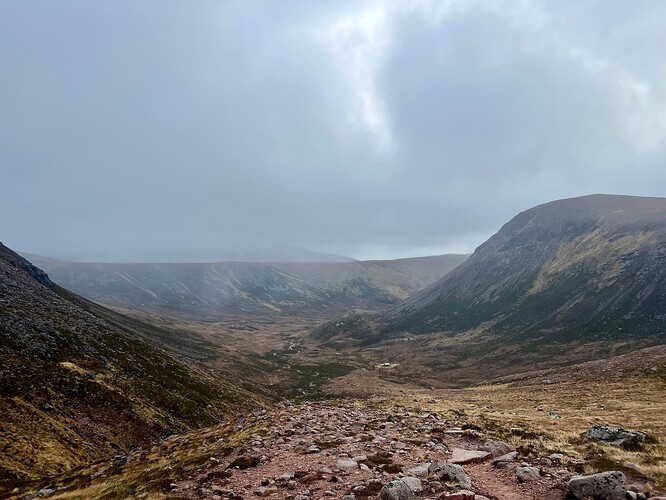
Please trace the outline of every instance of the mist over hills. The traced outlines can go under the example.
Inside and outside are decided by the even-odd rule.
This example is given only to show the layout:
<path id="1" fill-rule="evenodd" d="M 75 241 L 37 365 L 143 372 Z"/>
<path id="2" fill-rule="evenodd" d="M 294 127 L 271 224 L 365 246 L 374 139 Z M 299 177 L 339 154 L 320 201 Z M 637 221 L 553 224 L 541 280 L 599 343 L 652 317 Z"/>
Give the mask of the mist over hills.
<path id="1" fill-rule="evenodd" d="M 237 262 L 173 264 L 114 264 L 66 262 L 32 255 L 33 261 L 46 270 L 53 279 L 62 286 L 93 300 L 115 306 L 149 309 L 164 314 L 177 314 L 196 319 L 214 319 L 224 315 L 314 314 L 332 317 L 351 307 L 375 309 L 396 303 L 413 292 L 421 289 L 443 276 L 467 257 L 452 255 L 388 261 L 309 263 L 277 263 Z"/>
<path id="2" fill-rule="evenodd" d="M 63 255 L 56 258 L 44 256 L 29 252 L 19 252 L 31 261 L 36 260 L 42 261 L 49 260 L 73 262 L 118 263 L 215 263 L 232 261 L 239 262 L 271 263 L 276 262 L 296 262 L 309 263 L 332 262 L 352 262 L 356 260 L 350 257 L 317 251 L 297 246 L 276 246 L 263 248 L 238 248 L 234 247 L 214 249 L 178 248 L 163 248 L 130 250 L 109 252 L 101 251 L 90 251 Z"/>

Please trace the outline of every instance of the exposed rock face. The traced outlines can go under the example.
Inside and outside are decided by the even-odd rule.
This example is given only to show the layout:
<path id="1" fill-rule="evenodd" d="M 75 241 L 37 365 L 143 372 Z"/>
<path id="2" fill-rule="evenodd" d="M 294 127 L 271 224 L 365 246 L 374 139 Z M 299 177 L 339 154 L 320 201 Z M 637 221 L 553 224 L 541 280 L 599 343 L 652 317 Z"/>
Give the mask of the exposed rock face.
<path id="1" fill-rule="evenodd" d="M 607 500 L 624 500 L 627 492 L 626 485 L 626 479 L 623 473 L 618 471 L 612 471 L 586 476 L 575 476 L 569 482 L 567 487 L 570 494 L 573 498 L 580 500 L 596 500 L 600 499 Z"/>
<path id="2" fill-rule="evenodd" d="M 416 495 L 405 481 L 398 479 L 385 484 L 379 493 L 379 500 L 416 500 Z"/>
<path id="3" fill-rule="evenodd" d="M 638 446 L 645 441 L 646 435 L 641 432 L 633 430 L 628 430 L 600 425 L 595 425 L 586 432 L 584 439 L 587 440 L 591 440 L 602 441 L 616 446 L 629 447 L 629 448 Z"/>

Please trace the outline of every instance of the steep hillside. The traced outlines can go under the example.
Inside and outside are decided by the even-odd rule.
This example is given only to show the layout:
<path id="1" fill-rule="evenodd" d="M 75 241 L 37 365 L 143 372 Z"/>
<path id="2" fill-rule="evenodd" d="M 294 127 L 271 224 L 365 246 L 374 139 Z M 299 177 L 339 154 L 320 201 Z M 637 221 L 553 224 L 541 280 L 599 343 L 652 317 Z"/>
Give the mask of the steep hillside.
<path id="1" fill-rule="evenodd" d="M 297 263 L 281 263 L 273 264 L 276 268 L 294 275 L 319 288 L 381 303 L 393 304 L 426 287 L 442 277 L 464 261 L 469 256 L 450 254 L 446 255 L 404 259 L 360 261 L 344 263 L 321 263 L 317 264 Z"/>
<path id="2" fill-rule="evenodd" d="M 389 312 L 383 319 L 385 332 L 407 331 L 414 333 L 443 332 L 456 333 L 481 328 L 516 339 L 543 336 L 551 340 L 625 340 L 647 338 L 663 341 L 666 337 L 666 199 L 603 195 L 592 195 L 578 198 L 562 200 L 535 207 L 516 216 L 497 233 L 477 249 L 469 259 L 449 274 L 423 291 L 414 295 Z"/>
<path id="3" fill-rule="evenodd" d="M 0 432 L 0 486 L 71 469 L 79 465 L 125 453 L 138 446 L 146 446 L 158 438 L 189 429 L 213 424 L 252 399 L 248 394 L 221 379 L 214 379 L 144 340 L 148 338 L 159 341 L 158 329 L 106 310 L 55 285 L 46 274 L 0 243 Z"/>
<path id="4" fill-rule="evenodd" d="M 222 315 L 239 314 L 248 315 L 280 313 L 306 313 L 312 310 L 327 309 L 339 304 L 330 294 L 303 281 L 265 264 L 246 262 L 226 262 L 214 264 L 112 264 L 39 261 L 55 282 L 66 288 L 95 301 L 114 306 L 149 309 L 164 314 L 178 314 L 197 319 L 218 318 Z"/>

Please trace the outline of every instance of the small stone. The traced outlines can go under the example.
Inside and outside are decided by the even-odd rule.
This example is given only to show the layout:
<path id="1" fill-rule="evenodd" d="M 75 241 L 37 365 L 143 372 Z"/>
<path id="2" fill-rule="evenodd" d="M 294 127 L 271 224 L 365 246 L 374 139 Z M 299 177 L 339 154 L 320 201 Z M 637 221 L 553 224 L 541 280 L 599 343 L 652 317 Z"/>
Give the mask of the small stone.
<path id="1" fill-rule="evenodd" d="M 440 499 L 455 500 L 475 500 L 475 494 L 468 490 L 461 490 L 454 493 L 446 493 L 439 497 Z"/>
<path id="2" fill-rule="evenodd" d="M 342 459 L 344 460 L 338 460 L 336 463 L 336 467 L 342 469 L 358 468 L 358 464 L 356 461 L 352 460 L 346 460 Z"/>

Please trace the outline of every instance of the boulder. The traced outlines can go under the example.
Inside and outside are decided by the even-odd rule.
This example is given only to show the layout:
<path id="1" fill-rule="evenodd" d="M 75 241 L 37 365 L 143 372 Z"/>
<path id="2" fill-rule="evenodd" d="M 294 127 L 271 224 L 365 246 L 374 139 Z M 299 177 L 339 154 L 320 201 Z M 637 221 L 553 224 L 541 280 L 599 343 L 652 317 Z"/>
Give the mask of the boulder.
<path id="1" fill-rule="evenodd" d="M 507 454 L 515 450 L 510 445 L 502 441 L 495 440 L 493 441 L 489 441 L 485 443 L 480 448 L 480 450 L 488 452 L 494 457 L 499 457 Z"/>
<path id="2" fill-rule="evenodd" d="M 471 489 L 472 486 L 470 477 L 460 465 L 436 461 L 430 465 L 428 472 L 441 480 L 449 482 L 453 482 L 465 489 Z"/>
<path id="3" fill-rule="evenodd" d="M 633 447 L 638 446 L 645 441 L 646 435 L 640 431 L 623 429 L 600 425 L 595 425 L 587 431 L 584 437 L 585 440 L 592 440 L 601 441 L 612 445 L 632 448 Z"/>
<path id="4" fill-rule="evenodd" d="M 523 483 L 537 481 L 540 477 L 540 472 L 538 468 L 534 467 L 526 467 L 525 466 L 516 468 L 516 474 L 519 481 Z"/>
<path id="5" fill-rule="evenodd" d="M 384 485 L 381 490 L 378 497 L 379 500 L 415 500 L 416 496 L 407 483 L 402 480 L 398 479 Z"/>
<path id="6" fill-rule="evenodd" d="M 518 456 L 518 452 L 514 451 L 512 451 L 493 460 L 493 465 L 498 466 L 501 464 L 505 464 L 516 460 Z"/>
<path id="7" fill-rule="evenodd" d="M 576 499 L 582 500 L 593 499 L 616 500 L 624 500 L 627 492 L 625 475 L 621 472 L 617 471 L 611 471 L 585 476 L 575 476 L 569 481 L 567 486 L 570 496 Z"/>
<path id="8" fill-rule="evenodd" d="M 467 450 L 459 448 L 452 448 L 452 456 L 449 460 L 449 463 L 456 464 L 461 464 L 479 463 L 491 457 L 490 453 L 486 451 L 475 451 Z"/>
<path id="9" fill-rule="evenodd" d="M 407 473 L 411 475 L 411 476 L 420 477 L 426 477 L 428 474 L 428 468 L 429 470 L 430 463 L 425 463 L 414 467 L 408 470 Z"/>
<path id="10" fill-rule="evenodd" d="M 402 478 L 402 481 L 406 483 L 415 494 L 420 494 L 423 490 L 422 484 L 421 480 L 416 477 L 411 476 L 407 476 Z"/>

